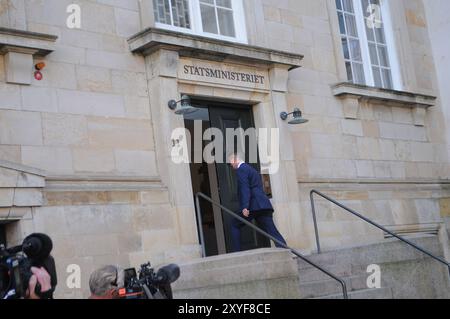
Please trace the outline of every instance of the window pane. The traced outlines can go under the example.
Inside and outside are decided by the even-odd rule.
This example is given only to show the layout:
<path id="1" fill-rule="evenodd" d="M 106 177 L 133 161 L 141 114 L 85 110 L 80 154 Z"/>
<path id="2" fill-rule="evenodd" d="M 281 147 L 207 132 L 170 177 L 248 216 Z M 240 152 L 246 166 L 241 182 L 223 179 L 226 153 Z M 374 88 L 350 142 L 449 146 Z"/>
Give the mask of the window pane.
<path id="1" fill-rule="evenodd" d="M 153 7 L 154 11 L 155 21 L 159 23 L 167 24 L 171 25 L 172 24 L 171 20 L 170 11 L 169 0 L 154 0 L 153 3 Z"/>
<path id="2" fill-rule="evenodd" d="M 350 62 L 346 62 L 345 65 L 346 65 L 347 77 L 350 82 L 353 82 L 353 78 L 352 73 L 351 63 Z"/>
<path id="3" fill-rule="evenodd" d="M 373 41 L 375 41 L 375 37 L 373 28 L 369 28 L 368 24 L 368 20 L 366 18 L 365 21 L 366 32 L 368 40 L 369 41 L 375 42 Z"/>
<path id="4" fill-rule="evenodd" d="M 359 40 L 350 39 L 350 48 L 351 56 L 352 60 L 357 61 L 362 61 L 361 50 Z"/>
<path id="5" fill-rule="evenodd" d="M 362 8 L 364 16 L 367 17 L 369 16 L 369 14 L 367 10 L 368 10 L 368 7 L 370 3 L 369 4 L 369 0 L 362 0 Z"/>
<path id="6" fill-rule="evenodd" d="M 214 5 L 214 0 L 200 0 L 201 3 L 205 3 L 209 4 Z"/>
<path id="7" fill-rule="evenodd" d="M 352 13 L 354 12 L 353 5 L 353 0 L 343 0 L 343 4 L 344 10 L 348 12 L 352 12 Z"/>
<path id="8" fill-rule="evenodd" d="M 336 6 L 338 10 L 342 10 L 341 0 L 336 0 L 335 3 L 336 1 Z"/>
<path id="9" fill-rule="evenodd" d="M 350 55 L 348 46 L 348 42 L 346 38 L 342 38 L 342 44 L 343 48 L 344 58 L 349 60 L 350 59 Z"/>
<path id="10" fill-rule="evenodd" d="M 353 71 L 355 79 L 354 78 L 354 83 L 361 84 L 365 84 L 365 81 L 363 64 L 357 63 L 352 63 Z"/>
<path id="11" fill-rule="evenodd" d="M 385 38 L 384 29 L 383 25 L 379 26 L 381 27 L 375 27 L 374 29 L 376 37 L 376 41 L 379 43 L 385 44 L 386 42 Z"/>
<path id="12" fill-rule="evenodd" d="M 232 7 L 231 0 L 216 0 L 216 5 L 219 6 L 229 8 L 231 9 Z"/>
<path id="13" fill-rule="evenodd" d="M 338 13 L 338 18 L 339 22 L 340 32 L 343 36 L 344 35 L 346 34 L 345 28 L 345 25 L 344 18 L 342 13 Z"/>
<path id="14" fill-rule="evenodd" d="M 230 10 L 218 8 L 217 10 L 218 16 L 220 33 L 225 36 L 227 36 L 234 37 L 235 35 L 234 23 L 233 12 Z"/>
<path id="15" fill-rule="evenodd" d="M 388 55 L 387 48 L 383 46 L 378 46 L 378 52 L 380 60 L 380 65 L 385 67 L 389 67 L 389 60 Z"/>
<path id="16" fill-rule="evenodd" d="M 355 16 L 347 14 L 345 14 L 345 18 L 347 31 L 347 34 L 356 37 L 358 37 L 357 31 L 356 22 Z"/>
<path id="17" fill-rule="evenodd" d="M 201 12 L 203 31 L 206 32 L 211 33 L 218 34 L 217 24 L 215 11 L 215 7 L 213 6 L 205 5 L 201 4 Z"/>
<path id="18" fill-rule="evenodd" d="M 373 65 L 379 65 L 379 63 L 377 53 L 376 45 L 372 43 L 369 43 L 369 50 L 370 54 L 371 62 Z"/>
<path id="19" fill-rule="evenodd" d="M 189 28 L 190 28 L 189 8 L 189 4 L 188 0 L 171 0 L 172 9 L 173 25 L 178 27 Z"/>
<path id="20" fill-rule="evenodd" d="M 383 87 L 388 89 L 392 89 L 393 87 L 392 77 L 391 72 L 389 69 L 381 69 L 383 78 L 383 83 L 384 83 Z"/>
<path id="21" fill-rule="evenodd" d="M 382 87 L 382 84 L 380 70 L 378 67 L 373 67 L 372 70 L 373 70 L 374 82 L 376 87 Z"/>
<path id="22" fill-rule="evenodd" d="M 153 5 L 155 21 L 159 23 L 171 25 L 178 27 L 185 28 L 190 28 L 190 23 L 189 0 L 154 0 Z"/>

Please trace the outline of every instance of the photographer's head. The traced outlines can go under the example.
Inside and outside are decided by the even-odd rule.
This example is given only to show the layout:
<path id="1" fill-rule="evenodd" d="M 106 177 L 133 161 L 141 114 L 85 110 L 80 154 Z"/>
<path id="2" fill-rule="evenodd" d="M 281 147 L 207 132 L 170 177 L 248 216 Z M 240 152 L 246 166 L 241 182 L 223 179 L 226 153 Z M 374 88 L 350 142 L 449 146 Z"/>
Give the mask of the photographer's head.
<path id="1" fill-rule="evenodd" d="M 115 299 L 119 297 L 118 293 L 119 289 L 124 287 L 124 272 L 121 268 L 111 265 L 100 268 L 93 272 L 90 277 L 89 283 L 91 294 L 91 299 Z"/>

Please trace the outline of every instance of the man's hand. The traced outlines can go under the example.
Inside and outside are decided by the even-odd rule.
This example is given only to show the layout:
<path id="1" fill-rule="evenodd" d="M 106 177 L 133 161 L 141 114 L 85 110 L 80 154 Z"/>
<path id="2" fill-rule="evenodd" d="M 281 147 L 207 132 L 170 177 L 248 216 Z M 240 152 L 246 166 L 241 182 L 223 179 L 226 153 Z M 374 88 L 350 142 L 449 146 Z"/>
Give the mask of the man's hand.
<path id="1" fill-rule="evenodd" d="M 51 278 L 47 271 L 43 268 L 39 268 L 33 267 L 32 266 L 31 271 L 33 274 L 30 279 L 29 284 L 29 299 L 40 299 L 40 297 L 36 295 L 35 290 L 37 283 L 39 283 L 41 287 L 41 292 L 45 292 L 51 290 Z"/>
<path id="2" fill-rule="evenodd" d="M 244 209 L 242 212 L 242 213 L 247 219 L 249 217 L 250 213 L 251 212 L 247 209 Z"/>

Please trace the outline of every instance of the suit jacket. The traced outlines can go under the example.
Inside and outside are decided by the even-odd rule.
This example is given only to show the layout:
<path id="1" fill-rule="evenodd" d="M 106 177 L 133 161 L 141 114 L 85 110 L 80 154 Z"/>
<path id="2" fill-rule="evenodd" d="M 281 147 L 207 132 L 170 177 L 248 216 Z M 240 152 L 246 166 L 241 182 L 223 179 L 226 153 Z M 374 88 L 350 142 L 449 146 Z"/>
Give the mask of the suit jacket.
<path id="1" fill-rule="evenodd" d="M 262 179 L 261 175 L 251 166 L 245 163 L 243 163 L 237 171 L 238 183 L 238 193 L 240 208 L 240 212 L 247 208 L 250 212 L 266 211 L 274 212 L 273 207 L 269 199 L 265 193 L 263 188 Z"/>

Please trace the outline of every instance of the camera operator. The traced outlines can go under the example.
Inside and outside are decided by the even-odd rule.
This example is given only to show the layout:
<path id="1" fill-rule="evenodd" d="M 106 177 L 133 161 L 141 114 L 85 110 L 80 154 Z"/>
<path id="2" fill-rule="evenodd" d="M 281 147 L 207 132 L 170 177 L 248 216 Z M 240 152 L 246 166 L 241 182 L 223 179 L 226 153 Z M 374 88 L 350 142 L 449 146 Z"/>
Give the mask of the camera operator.
<path id="1" fill-rule="evenodd" d="M 93 272 L 90 277 L 89 283 L 91 294 L 90 299 L 119 299 L 119 289 L 124 288 L 124 270 L 118 267 L 111 265 L 100 268 Z"/>
<path id="2" fill-rule="evenodd" d="M 35 267 L 31 267 L 31 271 L 33 275 L 30 278 L 28 284 L 28 288 L 24 297 L 24 299 L 48 299 L 52 298 L 52 294 L 51 277 L 50 275 L 43 267 L 39 268 Z M 40 292 L 41 297 L 37 295 L 35 291 L 38 284 L 41 286 Z M 9 297 L 9 293 L 13 293 L 15 291 L 11 291 L 3 298 L 6 299 Z"/>
<path id="3" fill-rule="evenodd" d="M 52 299 L 57 283 L 56 265 L 51 253 L 53 246 L 51 238 L 44 234 L 37 233 L 27 236 L 20 245 L 8 248 L 4 245 L 0 245 L 0 299 Z"/>

